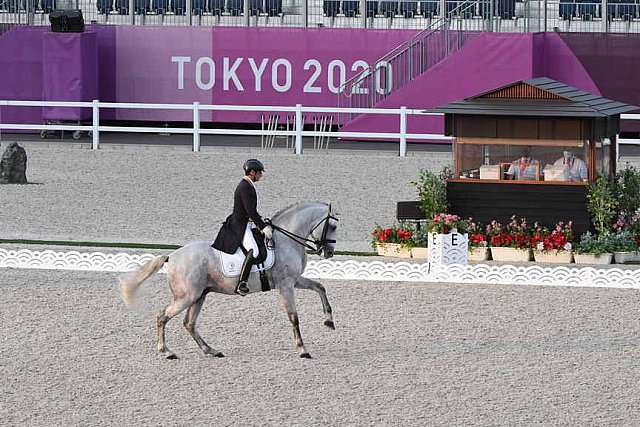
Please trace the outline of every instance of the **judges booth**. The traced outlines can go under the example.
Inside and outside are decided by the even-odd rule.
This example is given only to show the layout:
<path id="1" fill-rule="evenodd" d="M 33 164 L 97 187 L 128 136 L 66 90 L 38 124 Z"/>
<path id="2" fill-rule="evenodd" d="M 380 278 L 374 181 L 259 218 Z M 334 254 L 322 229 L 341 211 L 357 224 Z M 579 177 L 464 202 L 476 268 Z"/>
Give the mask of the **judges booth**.
<path id="1" fill-rule="evenodd" d="M 506 221 L 513 215 L 550 226 L 559 221 L 573 220 L 575 233 L 579 235 L 590 228 L 590 216 L 586 208 L 586 183 L 594 181 L 599 174 L 615 174 L 616 146 L 616 135 L 619 131 L 620 114 L 640 108 L 603 98 L 566 85 L 548 78 L 537 78 L 518 82 L 495 90 L 442 106 L 430 111 L 445 113 L 445 134 L 453 137 L 454 177 L 447 182 L 447 191 L 451 213 L 485 222 L 495 220 Z"/>

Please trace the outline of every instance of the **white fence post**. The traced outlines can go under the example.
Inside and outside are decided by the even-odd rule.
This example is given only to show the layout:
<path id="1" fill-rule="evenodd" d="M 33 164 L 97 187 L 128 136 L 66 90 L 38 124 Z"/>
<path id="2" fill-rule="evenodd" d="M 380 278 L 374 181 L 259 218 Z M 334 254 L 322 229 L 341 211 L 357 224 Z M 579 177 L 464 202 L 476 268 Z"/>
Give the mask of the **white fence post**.
<path id="1" fill-rule="evenodd" d="M 295 142 L 295 154 L 302 154 L 303 150 L 302 143 L 302 128 L 303 124 L 302 117 L 302 104 L 296 104 L 295 116 L 296 118 L 295 131 L 296 129 Z"/>
<path id="2" fill-rule="evenodd" d="M 199 106 L 199 102 L 194 102 L 193 105 L 193 151 L 196 152 L 200 151 L 200 129 Z"/>
<path id="3" fill-rule="evenodd" d="M 99 100 L 95 99 L 92 102 L 92 149 L 99 149 Z"/>
<path id="4" fill-rule="evenodd" d="M 407 122 L 407 109 L 404 105 L 400 109 L 400 131 L 399 154 L 400 157 L 405 157 L 407 149 L 406 144 Z"/>

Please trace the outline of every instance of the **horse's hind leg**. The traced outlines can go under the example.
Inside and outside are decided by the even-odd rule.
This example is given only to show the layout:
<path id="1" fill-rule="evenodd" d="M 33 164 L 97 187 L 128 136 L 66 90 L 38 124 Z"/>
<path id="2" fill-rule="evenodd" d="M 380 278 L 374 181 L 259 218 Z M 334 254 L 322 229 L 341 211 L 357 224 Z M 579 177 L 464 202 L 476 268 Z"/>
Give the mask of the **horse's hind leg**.
<path id="1" fill-rule="evenodd" d="M 196 322 L 206 297 L 207 292 L 204 292 L 197 301 L 190 305 L 185 316 L 183 324 L 189 333 L 193 338 L 204 353 L 216 357 L 224 357 L 223 353 L 210 347 L 199 334 L 196 329 Z"/>
<path id="2" fill-rule="evenodd" d="M 312 290 L 316 291 L 319 295 L 323 306 L 324 320 L 324 325 L 332 329 L 335 329 L 335 327 L 332 315 L 332 309 L 329 303 L 326 292 L 324 286 L 320 283 L 301 276 L 296 280 L 295 288 Z"/>
<path id="3" fill-rule="evenodd" d="M 288 317 L 293 327 L 294 343 L 299 352 L 299 356 L 302 358 L 311 358 L 310 354 L 307 351 L 304 346 L 299 327 L 299 321 L 294 298 L 293 286 L 286 284 L 288 285 L 279 286 L 278 288 L 280 292 L 282 302 Z"/>
<path id="4" fill-rule="evenodd" d="M 175 300 L 157 315 L 157 349 L 160 354 L 168 359 L 174 359 L 178 357 L 168 349 L 165 343 L 165 326 L 169 320 L 177 315 L 193 302 L 184 298 L 179 300 Z"/>

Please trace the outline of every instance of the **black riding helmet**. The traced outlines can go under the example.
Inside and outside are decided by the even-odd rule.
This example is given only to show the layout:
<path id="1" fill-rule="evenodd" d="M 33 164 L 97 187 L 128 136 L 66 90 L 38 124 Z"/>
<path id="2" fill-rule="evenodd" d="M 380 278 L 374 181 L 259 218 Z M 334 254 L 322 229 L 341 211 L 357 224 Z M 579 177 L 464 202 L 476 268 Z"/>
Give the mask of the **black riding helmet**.
<path id="1" fill-rule="evenodd" d="M 249 159 L 244 163 L 243 167 L 245 174 L 249 174 L 251 170 L 258 172 L 264 171 L 264 165 L 259 160 L 255 159 Z"/>

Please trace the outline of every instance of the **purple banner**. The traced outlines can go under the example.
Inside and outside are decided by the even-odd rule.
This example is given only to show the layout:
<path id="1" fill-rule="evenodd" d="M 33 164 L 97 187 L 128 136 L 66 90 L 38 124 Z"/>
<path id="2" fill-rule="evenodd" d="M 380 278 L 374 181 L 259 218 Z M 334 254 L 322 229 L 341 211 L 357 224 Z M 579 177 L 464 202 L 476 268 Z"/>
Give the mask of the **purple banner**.
<path id="1" fill-rule="evenodd" d="M 477 95 L 509 84 L 520 80 L 546 76 L 595 94 L 599 95 L 598 88 L 584 68 L 556 33 L 516 34 L 494 33 L 485 33 L 470 41 L 459 51 L 435 65 L 411 84 L 395 92 L 377 105 L 381 108 L 397 108 L 404 106 L 413 109 L 426 110 L 452 102 Z M 343 131 L 376 131 L 380 132 L 399 131 L 399 117 L 363 115 L 345 126 Z M 442 134 L 444 130 L 444 122 L 441 116 L 409 116 L 407 122 L 408 133 L 425 133 Z"/>
<path id="2" fill-rule="evenodd" d="M 291 106 L 299 103 L 308 106 L 336 106 L 339 87 L 345 80 L 363 70 L 386 52 L 412 36 L 416 31 L 391 31 L 348 29 L 327 29 L 208 27 L 193 28 L 167 27 L 142 27 L 120 26 L 117 35 L 117 97 L 119 102 L 185 103 L 199 102 L 203 104 Z M 118 118 L 146 120 L 192 120 L 190 111 L 168 113 L 160 110 L 136 111 L 123 111 L 118 112 Z M 229 122 L 260 122 L 260 112 L 206 112 L 202 117 L 206 121 Z"/>
<path id="3" fill-rule="evenodd" d="M 89 25 L 87 34 L 47 39 L 48 27 L 17 27 L 0 36 L 0 100 L 72 99 L 91 100 L 94 93 L 103 102 L 162 103 L 291 106 L 299 103 L 308 106 L 334 107 L 338 105 L 338 89 L 345 80 L 376 64 L 380 57 L 415 34 L 413 30 L 388 30 L 252 27 L 168 27 L 113 25 Z M 459 51 L 435 65 L 409 85 L 393 93 L 377 107 L 427 109 L 531 77 L 547 76 L 592 93 L 636 105 L 640 104 L 640 60 L 632 55 L 640 45 L 640 34 L 565 34 L 547 33 L 525 34 L 485 33 L 470 41 Z M 110 109 L 101 112 L 101 119 L 172 121 L 192 121 L 191 111 Z M 61 116 L 56 108 L 44 113 L 41 107 L 1 107 L 0 118 L 4 123 L 40 123 L 45 119 L 77 119 Z M 374 119 L 359 118 L 344 130 L 395 131 L 399 129 L 398 117 L 378 117 Z M 261 112 L 204 112 L 201 116 L 204 122 L 260 122 Z M 411 133 L 442 133 L 442 120 L 434 117 L 410 117 L 408 126 Z M 81 40 L 95 37 L 97 60 L 89 59 L 94 51 L 89 42 L 83 47 Z M 100 71 L 97 86 L 90 83 L 96 79 L 91 64 Z M 427 46 L 426 51 L 440 49 L 436 42 Z"/>

